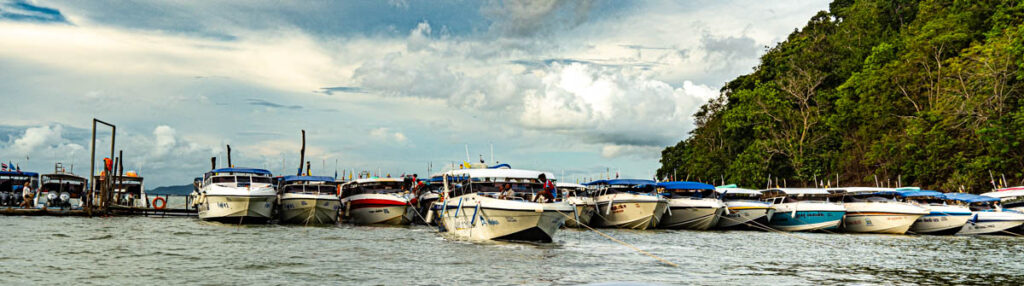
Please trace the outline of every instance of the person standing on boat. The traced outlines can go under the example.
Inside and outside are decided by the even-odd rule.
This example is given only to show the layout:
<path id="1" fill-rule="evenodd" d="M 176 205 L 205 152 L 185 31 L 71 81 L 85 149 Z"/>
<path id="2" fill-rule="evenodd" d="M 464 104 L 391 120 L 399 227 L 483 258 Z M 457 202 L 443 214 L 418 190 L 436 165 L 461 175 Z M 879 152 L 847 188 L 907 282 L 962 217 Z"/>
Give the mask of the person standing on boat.
<path id="1" fill-rule="evenodd" d="M 23 200 L 21 204 L 21 207 L 27 208 L 31 207 L 31 204 L 35 195 L 35 191 L 31 189 L 30 182 L 25 182 L 25 183 L 22 189 Z"/>
<path id="2" fill-rule="evenodd" d="M 540 203 L 549 202 L 553 202 L 555 198 L 554 192 L 556 191 L 553 182 L 547 180 L 546 175 L 542 173 L 538 176 L 538 180 L 543 184 L 543 189 L 537 193 L 536 197 L 534 198 L 534 202 L 542 202 Z"/>
<path id="3" fill-rule="evenodd" d="M 502 190 L 499 195 L 499 199 L 504 199 L 508 200 L 509 199 L 513 199 L 513 198 L 515 194 L 510 184 L 506 183 L 499 189 Z"/>

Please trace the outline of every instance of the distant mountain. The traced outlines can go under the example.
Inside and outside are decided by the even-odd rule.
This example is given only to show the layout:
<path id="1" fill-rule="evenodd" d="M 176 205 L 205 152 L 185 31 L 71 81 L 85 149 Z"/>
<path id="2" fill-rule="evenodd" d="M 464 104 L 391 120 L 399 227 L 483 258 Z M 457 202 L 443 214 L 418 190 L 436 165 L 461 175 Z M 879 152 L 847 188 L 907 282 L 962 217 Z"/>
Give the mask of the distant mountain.
<path id="1" fill-rule="evenodd" d="M 190 183 L 189 185 L 165 186 L 158 187 L 154 189 L 146 190 L 147 194 L 172 195 L 188 195 L 193 191 L 193 187 Z"/>

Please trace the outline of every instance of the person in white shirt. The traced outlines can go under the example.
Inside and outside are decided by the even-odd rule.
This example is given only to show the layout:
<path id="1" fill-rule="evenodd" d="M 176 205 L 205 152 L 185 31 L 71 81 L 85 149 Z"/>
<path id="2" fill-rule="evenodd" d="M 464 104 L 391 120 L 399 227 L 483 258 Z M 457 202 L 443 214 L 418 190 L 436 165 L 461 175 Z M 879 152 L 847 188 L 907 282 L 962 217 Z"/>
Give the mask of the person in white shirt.
<path id="1" fill-rule="evenodd" d="M 26 182 L 23 187 L 22 190 L 23 200 L 21 206 L 26 208 L 31 207 L 32 202 L 35 195 L 35 191 L 31 189 L 30 182 Z"/>
<path id="2" fill-rule="evenodd" d="M 504 192 L 503 190 L 499 195 L 499 199 L 511 199 L 514 197 L 515 193 L 510 184 L 507 183 L 503 185 Z"/>

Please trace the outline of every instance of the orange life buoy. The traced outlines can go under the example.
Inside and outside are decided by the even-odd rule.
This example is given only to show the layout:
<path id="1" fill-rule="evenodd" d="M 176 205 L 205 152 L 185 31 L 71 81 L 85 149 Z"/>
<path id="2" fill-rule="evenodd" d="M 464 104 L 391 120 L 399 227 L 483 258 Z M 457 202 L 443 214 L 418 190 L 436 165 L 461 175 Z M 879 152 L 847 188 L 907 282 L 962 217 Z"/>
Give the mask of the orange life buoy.
<path id="1" fill-rule="evenodd" d="M 158 210 L 162 210 L 166 208 L 166 200 L 162 197 L 156 197 L 152 202 L 154 209 Z M 158 205 L 157 203 L 159 200 L 160 204 Z"/>

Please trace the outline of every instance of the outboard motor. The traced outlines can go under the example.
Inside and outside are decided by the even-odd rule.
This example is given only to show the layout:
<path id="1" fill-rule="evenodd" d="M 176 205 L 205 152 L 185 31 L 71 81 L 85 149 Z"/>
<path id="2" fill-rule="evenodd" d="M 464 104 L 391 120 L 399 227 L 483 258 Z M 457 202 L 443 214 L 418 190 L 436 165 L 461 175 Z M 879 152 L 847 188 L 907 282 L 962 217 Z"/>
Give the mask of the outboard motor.
<path id="1" fill-rule="evenodd" d="M 71 208 L 70 201 L 70 196 L 69 192 L 61 192 L 59 196 L 59 204 L 60 208 L 64 209 L 65 208 L 69 209 Z"/>
<path id="2" fill-rule="evenodd" d="M 10 204 L 10 192 L 6 191 L 0 191 L 0 206 L 9 206 Z"/>
<path id="3" fill-rule="evenodd" d="M 56 207 L 60 205 L 59 196 L 59 195 L 54 192 L 48 192 L 46 197 L 47 199 L 46 206 L 49 207 Z"/>

